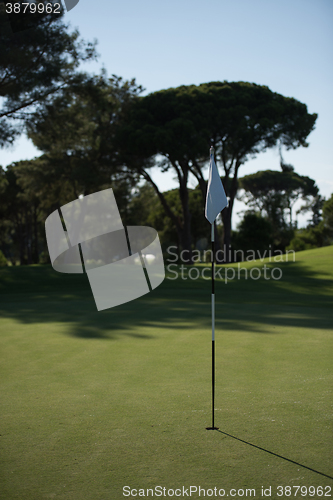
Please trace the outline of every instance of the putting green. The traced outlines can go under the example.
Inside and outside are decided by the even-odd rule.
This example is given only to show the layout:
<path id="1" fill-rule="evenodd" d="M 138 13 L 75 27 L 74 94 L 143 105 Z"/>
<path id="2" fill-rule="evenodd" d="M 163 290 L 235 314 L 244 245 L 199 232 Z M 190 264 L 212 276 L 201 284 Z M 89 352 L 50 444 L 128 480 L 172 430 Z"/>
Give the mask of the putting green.
<path id="1" fill-rule="evenodd" d="M 45 266 L 0 269 L 1 434 L 1 499 L 117 500 L 123 498 L 123 486 L 146 493 L 147 488 L 164 487 L 178 492 L 191 486 L 222 489 L 231 497 L 239 490 L 235 498 L 246 497 L 246 489 L 254 489 L 251 498 L 262 498 L 261 488 L 272 488 L 270 499 L 287 498 L 289 490 L 278 490 L 277 486 L 292 487 L 291 498 L 305 498 L 295 486 L 333 486 L 333 480 L 317 472 L 333 477 L 332 402 L 332 343 L 333 250 L 333 246 L 297 253 L 295 262 L 250 262 L 241 265 L 248 270 L 265 266 L 282 269 L 282 279 L 245 279 L 245 271 L 237 280 L 238 265 L 228 266 L 235 269 L 235 280 L 216 282 L 216 387 L 215 422 L 222 432 L 205 430 L 211 423 L 211 378 L 210 281 L 201 278 L 190 280 L 186 271 L 183 279 L 170 272 L 161 286 L 146 296 L 113 309 L 97 312 L 86 276 L 62 275 Z M 190 498 L 204 498 L 196 492 Z M 198 265 L 199 271 L 208 266 Z M 225 267 L 219 275 L 225 276 Z"/>

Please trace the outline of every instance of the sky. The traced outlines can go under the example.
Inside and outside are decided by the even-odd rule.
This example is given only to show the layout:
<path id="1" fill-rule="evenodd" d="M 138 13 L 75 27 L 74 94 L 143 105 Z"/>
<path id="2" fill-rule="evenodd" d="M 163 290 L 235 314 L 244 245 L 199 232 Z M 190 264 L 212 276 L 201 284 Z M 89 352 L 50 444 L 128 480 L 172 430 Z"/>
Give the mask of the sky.
<path id="1" fill-rule="evenodd" d="M 104 67 L 110 76 L 115 74 L 126 79 L 134 79 L 145 88 L 144 94 L 172 87 L 216 81 L 245 81 L 267 86 L 273 91 L 288 97 L 292 97 L 306 104 L 309 112 L 318 114 L 315 130 L 308 137 L 309 147 L 283 152 L 285 162 L 292 164 L 296 172 L 314 178 L 322 195 L 328 198 L 333 191 L 333 96 L 333 0 L 170 0 L 163 2 L 159 0 L 127 0 L 122 2 L 107 0 L 80 0 L 76 7 L 65 14 L 64 20 L 72 29 L 77 28 L 84 40 L 98 39 L 97 51 L 100 55 L 98 61 L 81 66 L 87 71 L 97 73 Z M 11 149 L 0 150 L 0 164 L 5 166 L 14 161 L 33 158 L 41 153 L 23 136 Z M 241 167 L 240 176 L 266 169 L 280 170 L 278 150 L 271 150 L 261 154 Z M 153 177 L 162 191 L 178 186 L 172 174 L 155 171 Z M 246 207 L 239 201 L 235 207 L 233 222 L 234 229 L 241 218 L 239 214 Z M 298 222 L 300 227 L 306 223 L 309 216 L 299 216 Z M 189 185 L 195 187 L 193 178 Z"/>

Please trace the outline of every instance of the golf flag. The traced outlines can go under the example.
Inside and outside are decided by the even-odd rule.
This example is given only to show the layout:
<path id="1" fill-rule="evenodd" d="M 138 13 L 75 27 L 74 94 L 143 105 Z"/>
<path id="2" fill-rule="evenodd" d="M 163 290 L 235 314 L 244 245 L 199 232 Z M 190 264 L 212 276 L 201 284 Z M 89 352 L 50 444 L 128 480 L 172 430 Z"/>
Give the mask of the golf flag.
<path id="1" fill-rule="evenodd" d="M 228 201 L 214 160 L 214 150 L 215 149 L 211 148 L 210 153 L 210 160 L 209 175 L 207 191 L 205 211 L 205 216 L 211 224 L 213 224 L 218 214 L 228 205 Z"/>

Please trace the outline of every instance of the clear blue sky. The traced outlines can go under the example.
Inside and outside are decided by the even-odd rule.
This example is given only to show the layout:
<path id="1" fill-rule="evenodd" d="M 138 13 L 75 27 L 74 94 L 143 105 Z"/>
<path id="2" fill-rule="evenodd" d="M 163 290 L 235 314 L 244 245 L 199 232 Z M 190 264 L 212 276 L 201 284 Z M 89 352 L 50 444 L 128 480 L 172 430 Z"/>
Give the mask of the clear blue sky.
<path id="1" fill-rule="evenodd" d="M 98 39 L 99 61 L 84 66 L 87 71 L 98 72 L 103 65 L 109 74 L 115 74 L 126 79 L 133 78 L 146 89 L 145 93 L 180 85 L 197 84 L 218 80 L 247 81 L 268 86 L 271 90 L 297 99 L 307 104 L 310 113 L 318 113 L 316 129 L 309 136 L 310 147 L 284 152 L 284 159 L 293 165 L 298 173 L 309 176 L 315 179 L 322 195 L 328 197 L 333 191 L 333 96 L 333 0 L 171 0 L 150 0 L 114 2 L 107 0 L 80 0 L 79 4 L 64 17 L 72 28 L 77 27 L 84 39 Z M 0 163 L 4 166 L 13 161 L 35 157 L 39 152 L 25 139 L 20 139 L 13 150 L 0 151 Z M 271 151 L 259 156 L 242 167 L 240 176 L 262 169 L 279 169 L 279 159 L 277 151 Z M 154 174 L 161 189 L 177 187 L 170 174 Z M 235 211 L 242 208 L 239 203 Z M 234 223 L 238 220 L 235 212 Z"/>

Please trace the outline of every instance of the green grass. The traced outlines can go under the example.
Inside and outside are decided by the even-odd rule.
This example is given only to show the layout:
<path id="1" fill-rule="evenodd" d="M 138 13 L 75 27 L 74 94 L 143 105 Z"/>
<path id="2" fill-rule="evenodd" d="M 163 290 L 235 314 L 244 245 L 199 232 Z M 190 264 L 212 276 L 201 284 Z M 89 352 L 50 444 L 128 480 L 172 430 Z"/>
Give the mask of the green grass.
<path id="1" fill-rule="evenodd" d="M 173 489 L 195 485 L 205 488 L 256 488 L 256 498 L 261 498 L 261 487 L 272 487 L 272 499 L 278 499 L 276 486 L 333 485 L 330 479 L 228 436 L 224 432 L 333 477 L 332 456 L 332 338 L 333 246 L 297 253 L 295 262 L 261 262 L 241 264 L 248 269 L 265 265 L 282 268 L 282 280 L 246 279 L 216 282 L 216 423 L 222 432 L 205 431 L 211 423 L 211 355 L 210 280 L 165 280 L 159 288 L 146 296 L 113 309 L 97 312 L 86 276 L 59 274 L 47 266 L 0 269 L 1 437 L 1 475 L 0 498 L 4 500 L 116 500 L 124 498 L 121 487 L 152 488 L 158 485 Z"/>

